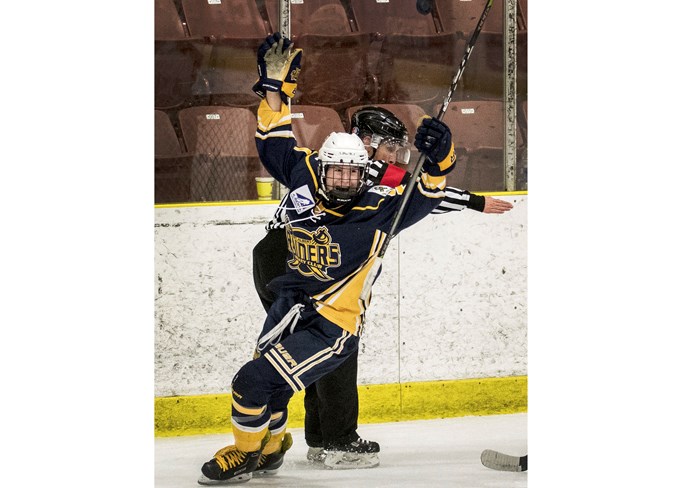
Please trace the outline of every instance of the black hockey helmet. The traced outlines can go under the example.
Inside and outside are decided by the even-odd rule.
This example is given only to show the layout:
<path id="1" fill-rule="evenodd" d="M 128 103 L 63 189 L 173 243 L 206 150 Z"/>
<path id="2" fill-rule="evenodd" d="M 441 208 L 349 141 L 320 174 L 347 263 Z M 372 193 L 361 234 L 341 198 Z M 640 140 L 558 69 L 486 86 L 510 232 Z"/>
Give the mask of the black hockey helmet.
<path id="1" fill-rule="evenodd" d="M 355 133 L 362 138 L 369 135 L 375 134 L 385 138 L 390 138 L 404 141 L 408 141 L 408 134 L 405 126 L 393 113 L 386 109 L 378 107 L 371 106 L 358 109 L 351 117 L 351 132 Z"/>
<path id="2" fill-rule="evenodd" d="M 353 113 L 351 120 L 351 132 L 358 135 L 362 139 L 368 136 L 372 136 L 370 146 L 376 149 L 381 143 L 396 144 L 402 148 L 400 162 L 407 164 L 409 159 L 409 150 L 408 133 L 404 123 L 397 118 L 393 113 L 384 108 L 372 106 L 368 106 L 360 109 Z"/>

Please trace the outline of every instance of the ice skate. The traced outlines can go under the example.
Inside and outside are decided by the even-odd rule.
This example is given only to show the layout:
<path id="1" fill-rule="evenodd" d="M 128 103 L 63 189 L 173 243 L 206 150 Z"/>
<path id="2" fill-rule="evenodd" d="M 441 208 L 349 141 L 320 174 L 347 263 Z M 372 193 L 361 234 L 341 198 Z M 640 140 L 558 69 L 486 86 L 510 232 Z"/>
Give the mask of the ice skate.
<path id="1" fill-rule="evenodd" d="M 308 460 L 314 463 L 323 463 L 326 457 L 326 453 L 323 447 L 312 447 L 312 446 L 308 448 L 307 456 L 306 456 Z"/>
<path id="2" fill-rule="evenodd" d="M 277 474 L 278 470 L 282 466 L 285 452 L 289 450 L 293 443 L 292 437 L 290 433 L 285 433 L 280 450 L 277 452 L 269 454 L 261 454 L 256 469 L 253 474 L 256 476 L 268 476 Z"/>
<path id="3" fill-rule="evenodd" d="M 218 451 L 211 460 L 205 463 L 202 467 L 202 475 L 198 480 L 198 484 L 205 485 L 221 485 L 248 482 L 252 477 L 252 474 L 256 469 L 260 459 L 263 448 L 270 438 L 270 434 L 268 431 L 261 443 L 261 447 L 258 451 L 247 452 L 239 450 L 235 445 L 228 446 Z"/>
<path id="4" fill-rule="evenodd" d="M 351 442 L 341 444 L 335 443 L 329 444 L 325 450 L 326 456 L 324 463 L 325 468 L 332 469 L 357 469 L 372 468 L 378 466 L 380 462 L 378 456 L 380 451 L 380 447 L 378 443 L 372 441 L 368 441 L 358 437 Z"/>

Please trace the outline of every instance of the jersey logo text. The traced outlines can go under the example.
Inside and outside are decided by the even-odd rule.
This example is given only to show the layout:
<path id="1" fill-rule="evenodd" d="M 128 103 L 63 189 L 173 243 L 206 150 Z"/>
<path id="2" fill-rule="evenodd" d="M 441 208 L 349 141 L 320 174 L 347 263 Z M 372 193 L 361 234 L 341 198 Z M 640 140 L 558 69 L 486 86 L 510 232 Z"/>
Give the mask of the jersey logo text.
<path id="1" fill-rule="evenodd" d="M 288 263 L 289 267 L 296 270 L 304 276 L 312 276 L 321 281 L 328 281 L 332 279 L 328 274 L 328 269 L 341 266 L 341 253 L 339 243 L 331 243 L 331 237 L 325 225 L 312 232 L 296 227 L 286 226 L 286 233 L 288 248 L 294 257 Z"/>

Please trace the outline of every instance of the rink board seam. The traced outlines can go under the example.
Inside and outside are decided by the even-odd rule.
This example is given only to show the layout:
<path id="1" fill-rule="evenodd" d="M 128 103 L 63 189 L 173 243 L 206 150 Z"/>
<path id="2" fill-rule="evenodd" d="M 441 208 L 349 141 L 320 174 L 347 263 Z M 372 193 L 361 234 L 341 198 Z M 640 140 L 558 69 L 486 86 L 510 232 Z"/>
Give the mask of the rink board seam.
<path id="1" fill-rule="evenodd" d="M 358 387 L 360 406 L 359 424 L 378 423 L 482 415 L 522 413 L 527 411 L 527 376 L 514 376 L 510 377 L 471 379 L 394 384 L 362 385 Z M 193 396 L 155 397 L 155 436 L 160 437 L 227 433 L 233 430 L 230 422 L 231 394 L 214 394 Z M 295 394 L 289 404 L 288 428 L 303 427 L 304 423 L 303 394 Z"/>

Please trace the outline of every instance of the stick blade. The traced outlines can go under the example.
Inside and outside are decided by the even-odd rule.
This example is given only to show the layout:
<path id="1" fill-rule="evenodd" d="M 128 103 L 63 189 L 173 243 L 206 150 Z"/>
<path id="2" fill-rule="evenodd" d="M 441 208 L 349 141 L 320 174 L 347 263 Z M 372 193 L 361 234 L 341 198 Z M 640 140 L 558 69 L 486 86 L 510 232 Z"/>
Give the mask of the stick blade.
<path id="1" fill-rule="evenodd" d="M 501 453 L 493 450 L 488 449 L 481 452 L 481 462 L 485 467 L 496 470 L 518 472 L 527 470 L 527 456 L 513 456 Z"/>

